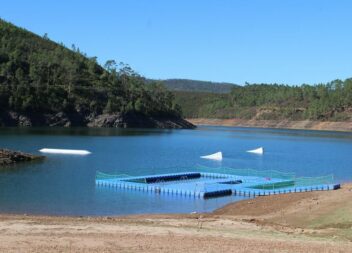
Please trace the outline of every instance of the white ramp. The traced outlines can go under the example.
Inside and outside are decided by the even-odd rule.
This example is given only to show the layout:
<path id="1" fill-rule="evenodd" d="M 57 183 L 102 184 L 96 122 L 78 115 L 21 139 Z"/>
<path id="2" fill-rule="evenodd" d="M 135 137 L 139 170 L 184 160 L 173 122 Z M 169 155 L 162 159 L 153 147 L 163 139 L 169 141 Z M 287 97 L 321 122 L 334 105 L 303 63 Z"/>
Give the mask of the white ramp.
<path id="1" fill-rule="evenodd" d="M 264 153 L 264 149 L 265 148 L 261 147 L 253 150 L 248 150 L 247 152 L 251 153 L 258 154 L 262 155 Z"/>
<path id="2" fill-rule="evenodd" d="M 76 155 L 87 155 L 92 153 L 86 150 L 79 150 L 61 149 L 55 149 L 44 148 L 39 150 L 39 152 L 45 153 L 56 154 Z"/>
<path id="3" fill-rule="evenodd" d="M 204 156 L 201 156 L 201 158 L 205 159 L 218 160 L 218 161 L 222 160 L 222 152 L 218 152 L 216 153 Z"/>

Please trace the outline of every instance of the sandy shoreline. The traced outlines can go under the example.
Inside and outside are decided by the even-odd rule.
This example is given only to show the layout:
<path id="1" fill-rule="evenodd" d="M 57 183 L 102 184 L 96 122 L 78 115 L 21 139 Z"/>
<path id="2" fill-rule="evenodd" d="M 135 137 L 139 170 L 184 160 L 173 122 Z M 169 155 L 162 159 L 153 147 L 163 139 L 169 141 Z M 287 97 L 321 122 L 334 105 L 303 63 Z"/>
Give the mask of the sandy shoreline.
<path id="1" fill-rule="evenodd" d="M 326 192 L 313 192 L 261 197 L 230 204 L 209 214 L 140 215 L 121 217 L 60 217 L 50 216 L 0 215 L 0 252 L 129 252 L 279 252 L 352 252 L 352 184 L 344 184 L 341 190 Z"/>
<path id="2" fill-rule="evenodd" d="M 255 120 L 233 119 L 211 119 L 199 118 L 187 119 L 190 122 L 195 125 L 201 125 L 224 126 L 249 127 L 267 128 L 290 129 L 315 130 L 333 131 L 352 132 L 352 122 L 342 122 L 320 121 L 313 121 L 309 120 L 301 121 L 279 120 Z"/>

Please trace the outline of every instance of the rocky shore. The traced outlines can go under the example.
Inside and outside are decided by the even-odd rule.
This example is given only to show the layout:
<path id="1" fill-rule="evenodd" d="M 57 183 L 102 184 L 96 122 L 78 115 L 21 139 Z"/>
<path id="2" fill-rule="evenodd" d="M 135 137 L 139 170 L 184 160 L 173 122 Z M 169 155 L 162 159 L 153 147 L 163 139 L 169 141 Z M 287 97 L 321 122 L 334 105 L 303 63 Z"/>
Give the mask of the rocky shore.
<path id="1" fill-rule="evenodd" d="M 19 126 L 23 127 L 40 126 L 63 127 L 103 127 L 126 128 L 154 128 L 177 129 L 192 129 L 196 126 L 180 117 L 152 117 L 141 114 L 133 113 L 119 114 L 121 113 L 111 114 L 103 114 L 97 115 L 81 113 L 77 112 L 71 113 L 60 112 L 55 114 L 22 114 L 11 111 L 6 112 L 0 112 L 0 126 L 6 127 Z"/>
<path id="2" fill-rule="evenodd" d="M 39 156 L 21 152 L 17 151 L 13 151 L 6 149 L 0 149 L 0 166 L 10 165 L 15 164 L 20 162 L 37 160 L 45 158 L 43 156 Z"/>

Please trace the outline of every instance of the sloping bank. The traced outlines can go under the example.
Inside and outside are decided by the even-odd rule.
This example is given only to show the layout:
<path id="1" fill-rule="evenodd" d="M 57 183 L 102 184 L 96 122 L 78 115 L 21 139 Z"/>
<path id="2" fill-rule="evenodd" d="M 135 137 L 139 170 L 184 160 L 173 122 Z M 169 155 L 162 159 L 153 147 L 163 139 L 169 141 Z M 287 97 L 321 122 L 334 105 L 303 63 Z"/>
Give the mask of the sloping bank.
<path id="1" fill-rule="evenodd" d="M 186 119 L 190 122 L 196 125 L 202 125 L 225 126 L 248 127 L 270 128 L 291 129 L 321 130 L 332 131 L 344 131 L 348 132 L 352 131 L 352 122 L 343 122 L 321 121 L 315 121 L 307 120 L 301 121 L 279 120 L 258 120 L 250 119 L 252 120 L 238 119 L 215 119 L 197 118 L 192 119 Z"/>

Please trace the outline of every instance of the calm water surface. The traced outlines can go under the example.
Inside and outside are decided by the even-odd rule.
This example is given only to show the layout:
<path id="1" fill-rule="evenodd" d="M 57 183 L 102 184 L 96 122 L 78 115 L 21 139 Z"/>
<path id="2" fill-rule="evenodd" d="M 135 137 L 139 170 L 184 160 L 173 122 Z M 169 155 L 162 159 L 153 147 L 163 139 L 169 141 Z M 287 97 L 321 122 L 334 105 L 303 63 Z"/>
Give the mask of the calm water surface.
<path id="1" fill-rule="evenodd" d="M 236 168 L 251 168 L 260 170 L 273 169 L 288 172 L 294 172 L 299 176 L 318 176 L 333 173 L 338 182 L 352 181 L 352 134 L 348 133 L 242 128 L 218 127 L 200 127 L 196 130 L 149 130 L 85 129 L 8 128 L 0 129 L 0 147 L 36 153 L 42 148 L 89 149 L 93 154 L 85 156 L 48 155 L 45 161 L 19 165 L 19 166 L 0 169 L 0 212 L 7 213 L 47 214 L 64 215 L 115 215 L 145 213 L 169 213 L 211 211 L 233 201 L 242 199 L 234 196 L 207 200 L 185 197 L 155 194 L 135 191 L 99 188 L 95 187 L 95 174 L 97 170 L 108 173 L 138 175 L 173 172 L 190 171 L 192 167 L 202 165 L 212 167 L 226 166 Z M 222 150 L 225 159 L 221 162 L 208 161 L 198 158 L 202 155 L 213 153 Z M 246 153 L 245 151 L 262 146 L 267 150 L 263 156 Z"/>

